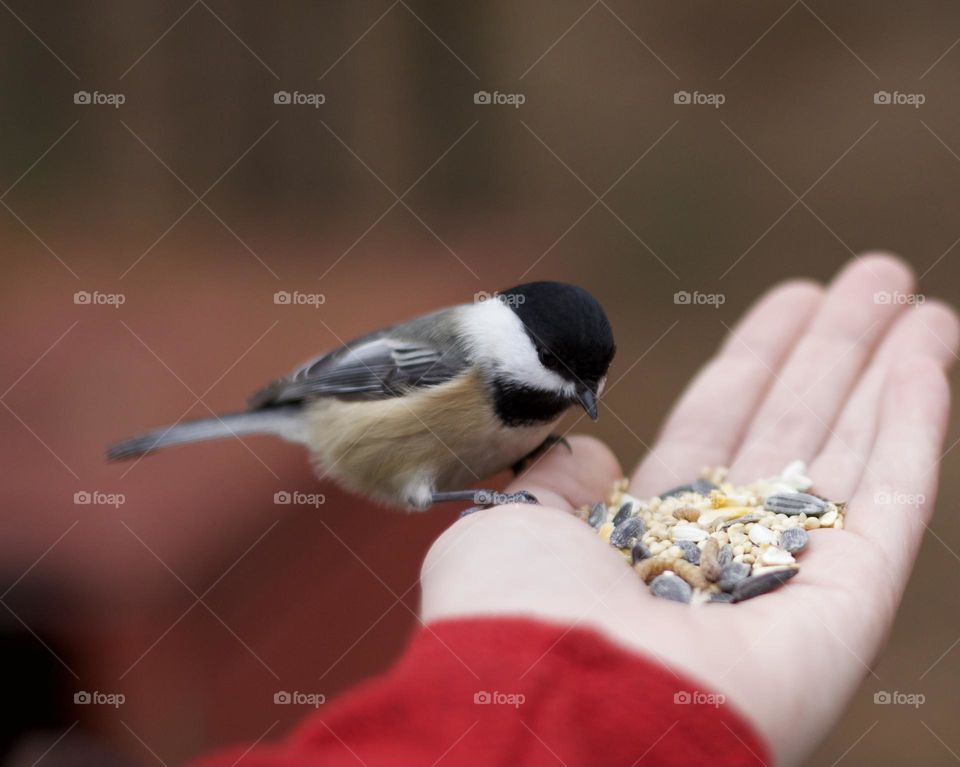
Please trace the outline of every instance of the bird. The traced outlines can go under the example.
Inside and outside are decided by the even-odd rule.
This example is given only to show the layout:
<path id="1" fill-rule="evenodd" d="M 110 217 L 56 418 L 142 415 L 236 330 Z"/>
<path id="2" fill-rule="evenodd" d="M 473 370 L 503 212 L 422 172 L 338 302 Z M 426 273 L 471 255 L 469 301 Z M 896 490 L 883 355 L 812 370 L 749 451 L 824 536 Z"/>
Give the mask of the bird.
<path id="1" fill-rule="evenodd" d="M 472 501 L 478 509 L 512 502 L 537 503 L 529 491 L 506 494 L 472 486 L 511 467 L 516 473 L 563 439 L 553 431 L 568 408 L 579 406 L 594 420 L 598 420 L 598 403 L 616 349 L 611 325 L 600 303 L 584 288 L 560 282 L 538 280 L 491 294 L 477 293 L 473 301 L 437 310 L 363 335 L 309 361 L 253 394 L 245 411 L 178 423 L 123 440 L 107 448 L 107 459 L 114 461 L 136 458 L 171 446 L 241 435 L 273 435 L 307 447 L 317 473 L 354 492 L 391 506 L 418 512 L 440 502 Z"/>

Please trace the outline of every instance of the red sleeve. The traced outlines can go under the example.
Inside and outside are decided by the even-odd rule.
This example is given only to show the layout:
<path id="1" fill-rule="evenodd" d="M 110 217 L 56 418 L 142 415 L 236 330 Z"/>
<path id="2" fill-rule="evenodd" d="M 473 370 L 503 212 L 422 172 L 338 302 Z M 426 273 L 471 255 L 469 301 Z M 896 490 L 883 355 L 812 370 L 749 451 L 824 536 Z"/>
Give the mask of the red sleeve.
<path id="1" fill-rule="evenodd" d="M 195 767 L 231 767 L 242 755 L 241 767 L 318 767 L 322 765 L 456 765 L 460 767 L 502 765 L 653 765 L 668 767 L 763 765 L 771 761 L 768 749 L 741 716 L 708 690 L 653 661 L 627 651 L 591 631 L 517 618 L 474 618 L 436 622 L 419 630 L 392 669 L 308 716 L 288 738 L 273 745 L 235 748 L 201 759 Z"/>

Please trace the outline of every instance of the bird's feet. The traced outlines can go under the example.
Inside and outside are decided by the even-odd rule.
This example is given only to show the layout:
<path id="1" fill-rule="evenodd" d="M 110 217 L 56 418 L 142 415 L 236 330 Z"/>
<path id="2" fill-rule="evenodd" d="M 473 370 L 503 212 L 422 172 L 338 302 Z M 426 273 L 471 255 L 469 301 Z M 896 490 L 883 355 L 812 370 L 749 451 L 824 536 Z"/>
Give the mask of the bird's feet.
<path id="1" fill-rule="evenodd" d="M 514 503 L 529 504 L 539 504 L 538 499 L 531 493 L 523 490 L 512 493 L 502 493 L 485 490 L 481 490 L 476 492 L 474 499 L 475 505 L 461 512 L 460 517 L 468 516 L 478 511 L 496 506 Z"/>

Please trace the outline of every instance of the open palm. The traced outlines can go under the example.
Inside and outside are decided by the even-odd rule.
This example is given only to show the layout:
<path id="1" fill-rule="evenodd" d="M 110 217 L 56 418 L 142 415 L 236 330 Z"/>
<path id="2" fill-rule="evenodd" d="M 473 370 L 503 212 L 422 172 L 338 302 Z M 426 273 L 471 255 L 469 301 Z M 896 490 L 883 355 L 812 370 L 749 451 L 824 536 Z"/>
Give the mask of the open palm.
<path id="1" fill-rule="evenodd" d="M 729 465 L 734 483 L 775 474 L 796 457 L 807 461 L 816 492 L 836 500 L 849 500 L 845 530 L 813 530 L 797 577 L 778 591 L 741 604 L 692 607 L 655 599 L 618 553 L 567 511 L 606 497 L 621 469 L 606 446 L 588 437 L 573 438 L 572 453 L 556 448 L 516 481 L 515 488 L 532 491 L 544 506 L 506 506 L 464 518 L 437 540 L 422 571 L 424 621 L 480 613 L 530 613 L 549 620 L 593 628 L 722 694 L 755 724 L 782 763 L 798 763 L 824 736 L 866 674 L 888 632 L 933 507 L 950 397 L 944 372 L 954 360 L 960 331 L 953 311 L 931 301 L 918 306 L 899 300 L 913 292 L 912 274 L 901 261 L 887 256 L 867 256 L 850 263 L 826 290 L 810 282 L 793 281 L 773 289 L 753 307 L 687 389 L 665 424 L 656 445 L 632 475 L 630 493 L 644 498 L 696 477 L 705 465 Z"/>

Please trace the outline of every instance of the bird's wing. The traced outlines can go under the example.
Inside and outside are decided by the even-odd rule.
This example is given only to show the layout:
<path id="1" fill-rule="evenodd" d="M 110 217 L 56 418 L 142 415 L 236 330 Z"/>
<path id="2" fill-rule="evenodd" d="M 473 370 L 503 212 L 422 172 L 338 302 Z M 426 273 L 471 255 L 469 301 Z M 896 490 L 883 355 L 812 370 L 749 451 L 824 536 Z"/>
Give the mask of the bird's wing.
<path id="1" fill-rule="evenodd" d="M 443 344 L 420 327 L 396 326 L 363 337 L 305 363 L 289 375 L 269 385 L 255 394 L 248 403 L 250 410 L 303 401 L 318 397 L 330 396 L 375 399 L 397 396 L 416 388 L 433 386 L 448 381 L 466 368 L 466 358 L 455 344 Z"/>

